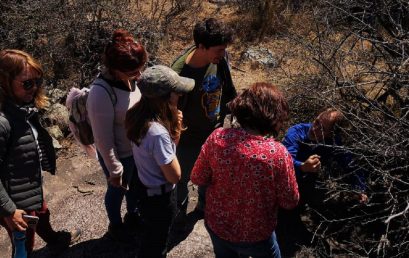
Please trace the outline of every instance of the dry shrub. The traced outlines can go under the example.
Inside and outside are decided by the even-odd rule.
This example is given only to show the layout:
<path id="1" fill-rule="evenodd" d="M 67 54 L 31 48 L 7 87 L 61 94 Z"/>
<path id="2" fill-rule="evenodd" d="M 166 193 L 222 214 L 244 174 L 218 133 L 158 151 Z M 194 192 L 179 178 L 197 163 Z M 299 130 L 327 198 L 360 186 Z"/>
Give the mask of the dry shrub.
<path id="1" fill-rule="evenodd" d="M 294 80 L 290 100 L 295 121 L 309 121 L 324 107 L 334 107 L 342 111 L 349 121 L 349 126 L 342 129 L 345 141 L 344 150 L 353 154 L 356 164 L 367 173 L 367 194 L 370 201 L 365 204 L 349 203 L 342 212 L 339 208 L 323 210 L 316 210 L 311 212 L 315 224 L 311 228 L 318 238 L 331 241 L 332 251 L 316 245 L 316 254 L 327 255 L 346 255 L 400 257 L 408 256 L 409 250 L 409 176 L 408 172 L 409 164 L 408 154 L 409 146 L 409 55 L 407 50 L 409 46 L 409 7 L 407 2 L 398 0 L 384 1 L 317 1 L 310 11 L 313 15 L 314 29 L 303 35 L 291 35 L 294 44 L 303 48 L 310 65 L 318 68 L 316 73 L 306 72 L 304 76 L 299 76 Z M 349 187 L 338 183 L 343 179 L 335 176 L 326 181 L 327 197 L 332 198 L 342 198 L 342 193 L 355 191 Z"/>
<path id="2" fill-rule="evenodd" d="M 137 39 L 143 41 L 150 55 L 151 61 L 156 62 L 156 54 L 161 42 L 166 36 L 168 27 L 173 25 L 173 19 L 194 5 L 196 1 L 157 0 L 145 1 L 130 1 L 116 0 L 112 1 L 70 0 L 51 1 L 39 0 L 6 0 L 0 2 L 0 49 L 9 48 L 16 48 L 25 50 L 41 60 L 47 71 L 47 86 L 61 85 L 60 81 L 71 80 L 81 87 L 87 86 L 97 73 L 101 55 L 104 46 L 110 38 L 114 29 L 123 28 L 134 34 Z"/>
<path id="3" fill-rule="evenodd" d="M 250 1 L 242 0 L 235 0 L 234 2 L 237 6 L 237 11 L 239 15 L 236 22 L 231 24 L 236 24 L 236 30 L 239 35 L 248 40 L 256 40 L 260 42 L 266 37 L 279 33 L 284 33 L 287 29 L 292 16 L 295 12 L 294 3 L 301 1 L 288 0 L 290 1 L 268 0 L 254 0 Z"/>

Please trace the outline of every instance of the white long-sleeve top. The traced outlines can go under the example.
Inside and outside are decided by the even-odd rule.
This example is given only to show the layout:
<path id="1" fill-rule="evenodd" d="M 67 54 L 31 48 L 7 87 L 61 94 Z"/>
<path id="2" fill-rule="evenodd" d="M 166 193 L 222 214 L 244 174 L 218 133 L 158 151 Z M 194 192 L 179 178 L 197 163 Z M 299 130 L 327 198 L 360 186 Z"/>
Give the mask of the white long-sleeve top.
<path id="1" fill-rule="evenodd" d="M 117 177 L 122 175 L 123 169 L 122 165 L 119 159 L 132 156 L 132 150 L 130 141 L 126 136 L 125 126 L 124 126 L 126 111 L 141 99 L 141 94 L 138 87 L 134 86 L 132 91 L 129 91 L 116 87 L 112 84 L 117 101 L 114 107 L 108 92 L 101 86 L 93 85 L 101 79 L 97 78 L 91 85 L 91 89 L 87 101 L 87 110 L 92 128 L 96 147 L 101 155 L 106 166 L 109 172 L 111 177 Z"/>

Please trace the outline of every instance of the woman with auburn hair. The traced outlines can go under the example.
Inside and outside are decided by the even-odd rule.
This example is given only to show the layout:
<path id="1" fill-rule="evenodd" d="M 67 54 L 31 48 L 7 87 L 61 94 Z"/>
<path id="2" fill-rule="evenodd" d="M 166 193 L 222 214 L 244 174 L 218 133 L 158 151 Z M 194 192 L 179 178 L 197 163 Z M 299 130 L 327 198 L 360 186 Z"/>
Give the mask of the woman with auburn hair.
<path id="1" fill-rule="evenodd" d="M 245 90 L 228 105 L 232 114 L 240 124 L 240 128 L 216 129 L 207 139 L 195 164 L 191 176 L 191 181 L 196 185 L 208 186 L 206 197 L 205 224 L 212 241 L 216 258 L 225 257 L 280 257 L 280 252 L 275 233 L 278 207 L 292 209 L 298 204 L 299 195 L 291 157 L 284 146 L 275 139 L 288 116 L 288 105 L 282 93 L 273 85 L 266 83 L 255 83 Z"/>
<path id="2" fill-rule="evenodd" d="M 14 255 L 15 243 L 12 236 L 25 231 L 26 243 L 24 252 L 30 254 L 33 250 L 35 232 L 41 237 L 53 251 L 59 251 L 68 247 L 71 243 L 79 238 L 80 231 L 67 232 L 63 231 L 57 232 L 53 230 L 50 224 L 50 213 L 44 200 L 42 184 L 42 170 L 55 174 L 56 166 L 56 157 L 51 138 L 47 131 L 40 125 L 38 110 L 44 108 L 48 105 L 48 100 L 44 93 L 43 82 L 43 71 L 38 61 L 28 54 L 19 50 L 8 49 L 0 51 L 0 224 L 5 227 L 12 241 Z M 38 216 L 37 228 L 28 227 L 28 222 L 24 215 Z"/>
<path id="3" fill-rule="evenodd" d="M 146 69 L 137 83 L 143 95 L 141 101 L 129 110 L 126 116 L 126 125 L 128 138 L 133 142 L 133 152 L 135 163 L 138 169 L 138 177 L 140 185 L 140 209 L 145 225 L 145 229 L 138 257 L 143 258 L 157 258 L 166 257 L 166 247 L 168 232 L 176 207 L 176 203 L 170 200 L 176 183 L 181 179 L 181 169 L 176 154 L 176 146 L 179 141 L 182 130 L 182 113 L 176 108 L 179 96 L 192 90 L 194 86 L 194 80 L 180 76 L 169 67 L 158 65 Z"/>
<path id="4" fill-rule="evenodd" d="M 42 79 L 43 75 L 43 70 L 41 66 L 33 57 L 26 53 L 22 51 L 14 49 L 5 49 L 7 50 L 2 50 L 0 55 L 2 63 L 0 69 L 0 82 L 1 86 L 0 90 L 2 91 L 0 95 L 0 105 L 3 105 L 5 101 L 5 98 L 10 98 L 15 103 L 20 101 L 13 90 L 12 84 L 14 79 L 27 68 L 25 66 L 29 66 L 31 70 L 37 74 L 38 78 Z M 48 106 L 49 103 L 44 91 L 43 87 L 38 87 L 33 96 L 29 95 L 25 96 L 27 102 L 33 102 L 35 107 L 39 109 L 42 109 Z"/>
<path id="5" fill-rule="evenodd" d="M 132 154 L 131 144 L 126 135 L 124 124 L 126 111 L 140 100 L 141 95 L 135 81 L 139 76 L 147 61 L 147 53 L 142 45 L 134 40 L 131 34 L 125 30 L 119 29 L 113 33 L 111 42 L 106 45 L 103 57 L 104 68 L 91 85 L 91 89 L 87 101 L 87 110 L 98 154 L 98 158 L 107 180 L 107 191 L 105 197 L 105 205 L 109 221 L 108 236 L 116 240 L 125 241 L 131 240 L 131 236 L 139 224 L 139 215 L 137 207 L 137 198 L 135 194 L 130 193 L 127 189 L 135 170 Z M 122 222 L 121 205 L 125 195 L 127 212 Z"/>

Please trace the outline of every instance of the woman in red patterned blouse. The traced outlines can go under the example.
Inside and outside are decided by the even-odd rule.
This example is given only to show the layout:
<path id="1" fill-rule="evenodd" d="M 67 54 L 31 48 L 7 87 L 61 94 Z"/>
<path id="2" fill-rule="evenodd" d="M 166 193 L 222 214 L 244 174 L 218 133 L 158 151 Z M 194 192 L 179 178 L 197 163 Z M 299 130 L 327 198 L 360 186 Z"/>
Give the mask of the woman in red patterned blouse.
<path id="1" fill-rule="evenodd" d="M 282 93 L 273 85 L 266 83 L 255 83 L 229 104 L 229 108 L 240 124 L 242 128 L 216 129 L 207 139 L 196 162 L 191 175 L 191 180 L 194 184 L 208 186 L 206 196 L 205 223 L 211 237 L 216 257 L 281 257 L 274 231 L 277 223 L 277 207 L 292 209 L 298 204 L 299 196 L 292 159 L 284 146 L 273 138 L 277 136 L 288 114 L 288 105 Z"/>

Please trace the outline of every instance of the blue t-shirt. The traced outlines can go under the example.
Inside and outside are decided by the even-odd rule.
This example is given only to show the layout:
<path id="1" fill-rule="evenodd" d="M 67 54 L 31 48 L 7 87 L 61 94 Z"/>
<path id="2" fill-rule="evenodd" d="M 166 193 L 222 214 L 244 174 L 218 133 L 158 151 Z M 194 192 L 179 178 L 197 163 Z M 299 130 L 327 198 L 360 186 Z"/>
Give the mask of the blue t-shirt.
<path id="1" fill-rule="evenodd" d="M 169 164 L 176 156 L 176 146 L 166 128 L 158 122 L 152 122 L 145 136 L 142 140 L 139 146 L 132 144 L 133 157 L 138 171 L 139 180 L 147 187 L 157 187 L 161 185 L 169 183 L 164 176 L 160 168 L 161 165 Z"/>
<path id="2" fill-rule="evenodd" d="M 313 141 L 309 139 L 308 133 L 313 124 L 309 123 L 302 123 L 293 126 L 289 128 L 286 134 L 282 143 L 286 147 L 288 151 L 292 156 L 296 173 L 299 175 L 302 173 L 300 169 L 301 164 L 308 159 L 311 155 L 316 154 L 320 156 L 321 163 L 325 163 L 331 159 L 329 158 L 334 158 L 343 168 L 347 168 L 348 164 L 351 160 L 350 156 L 344 152 L 336 152 L 334 146 L 342 146 L 341 141 L 339 136 L 337 134 L 334 138 L 326 139 L 321 144 Z"/>
<path id="3" fill-rule="evenodd" d="M 352 180 L 354 185 L 363 190 L 366 187 L 364 182 L 365 178 L 364 172 L 353 165 L 351 153 L 335 148 L 338 146 L 342 146 L 341 137 L 338 135 L 330 139 L 325 139 L 323 143 L 318 143 L 309 139 L 308 133 L 312 125 L 311 123 L 300 123 L 289 128 L 282 142 L 287 149 L 293 159 L 295 170 L 297 177 L 300 177 L 303 173 L 300 169 L 301 164 L 308 159 L 311 155 L 316 154 L 320 156 L 321 163 L 325 165 L 332 160 L 337 162 L 345 172 L 354 172 L 354 176 Z"/>

